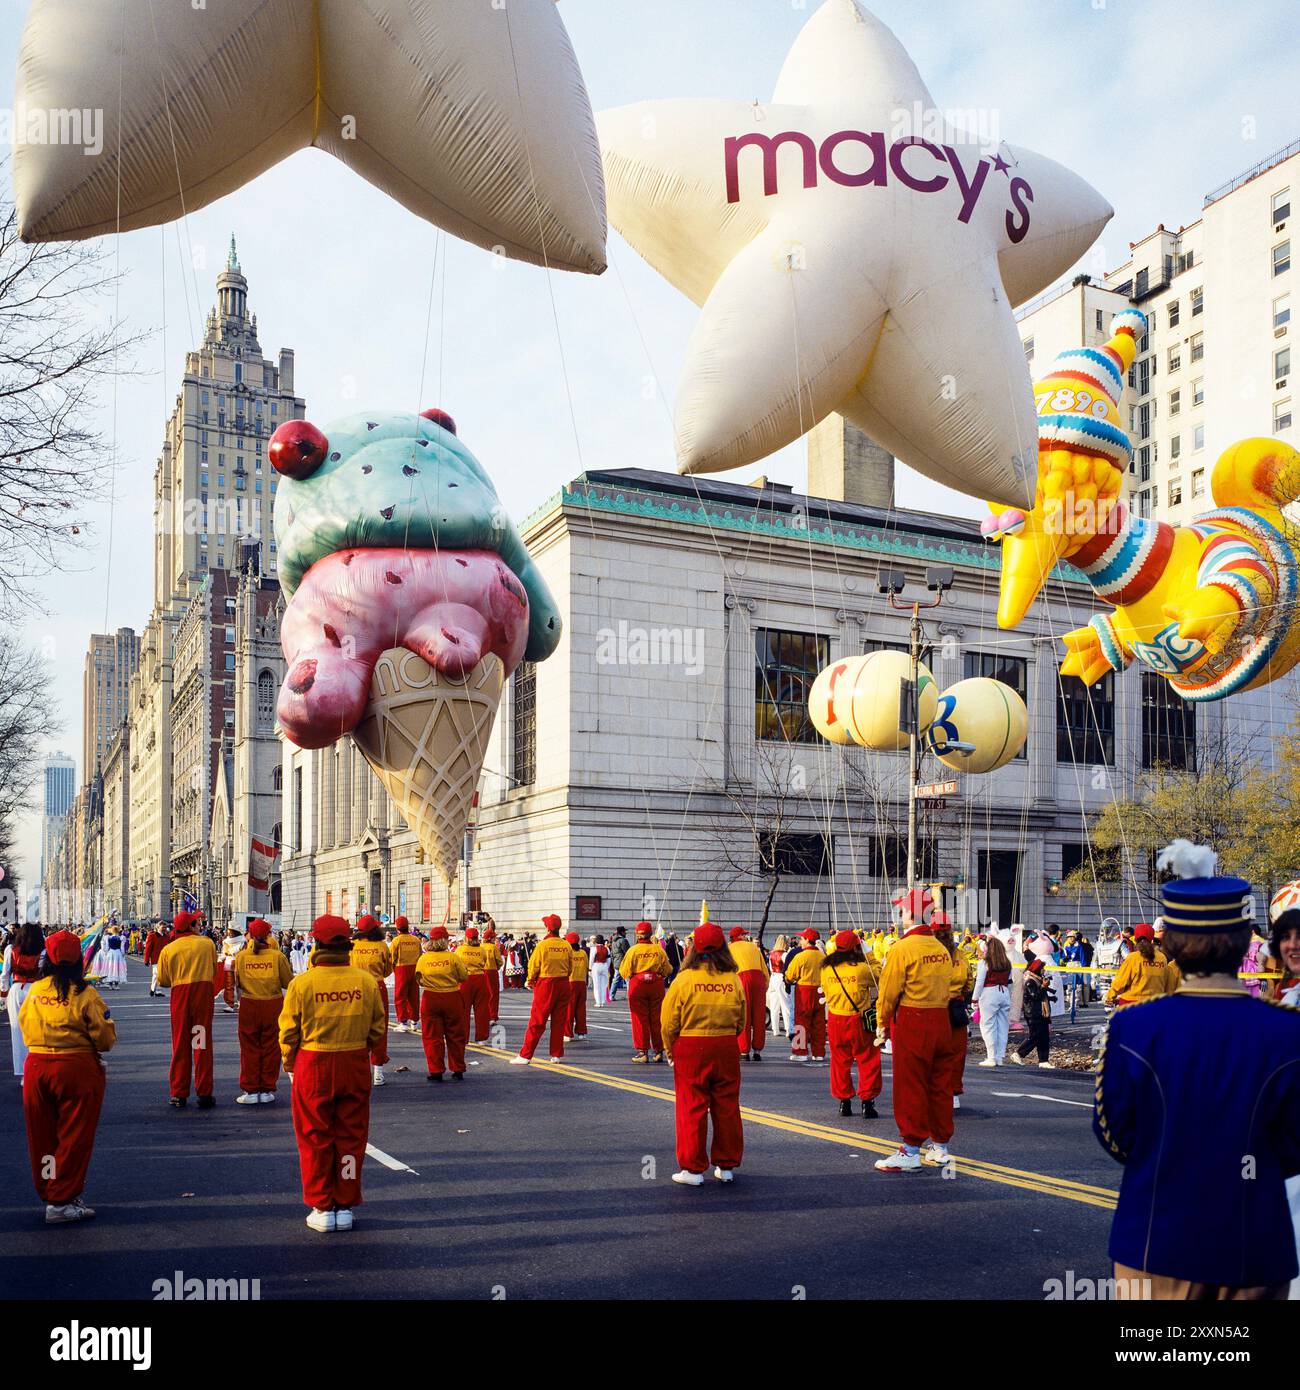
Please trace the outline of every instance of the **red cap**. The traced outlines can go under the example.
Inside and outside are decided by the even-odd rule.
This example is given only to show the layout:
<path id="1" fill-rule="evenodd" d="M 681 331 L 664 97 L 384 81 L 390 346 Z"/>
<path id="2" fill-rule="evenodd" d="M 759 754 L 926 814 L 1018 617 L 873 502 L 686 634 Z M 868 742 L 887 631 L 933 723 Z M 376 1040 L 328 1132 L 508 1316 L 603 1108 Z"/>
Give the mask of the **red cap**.
<path id="1" fill-rule="evenodd" d="M 176 932 L 181 933 L 186 932 L 196 927 L 202 919 L 202 914 L 195 911 L 183 911 L 175 916 L 173 920 L 173 927 Z"/>
<path id="2" fill-rule="evenodd" d="M 952 924 L 948 915 L 943 910 L 937 910 L 932 913 L 929 924 L 932 929 L 943 928 L 950 928 Z"/>
<path id="3" fill-rule="evenodd" d="M 448 929 L 444 926 L 440 925 L 432 928 L 429 934 L 429 940 L 445 940 L 449 939 L 449 934 Z"/>
<path id="4" fill-rule="evenodd" d="M 558 933 L 562 923 L 561 919 L 558 915 L 552 914 L 548 914 L 542 918 L 543 925 L 547 928 L 548 932 L 554 933 Z"/>
<path id="5" fill-rule="evenodd" d="M 820 939 L 819 934 L 815 929 L 809 928 L 803 931 L 800 935 L 800 939 L 807 941 L 814 942 Z"/>
<path id="6" fill-rule="evenodd" d="M 263 919 L 255 919 L 248 924 L 248 932 L 250 936 L 263 941 L 269 939 L 272 930 L 271 924 Z"/>
<path id="7" fill-rule="evenodd" d="M 729 941 L 734 942 L 746 938 L 746 929 L 742 926 L 738 925 L 731 928 L 729 934 Z"/>
<path id="8" fill-rule="evenodd" d="M 700 925 L 694 932 L 693 937 L 695 948 L 702 951 L 719 949 L 726 944 L 721 927 L 716 924 L 709 922 Z"/>
<path id="9" fill-rule="evenodd" d="M 48 959 L 51 963 L 58 964 L 72 963 L 81 960 L 81 941 L 73 932 L 64 930 L 53 933 L 45 939 L 44 948 Z"/>
<path id="10" fill-rule="evenodd" d="M 380 929 L 380 924 L 376 917 L 370 914 L 365 914 L 358 919 L 356 926 L 356 930 L 359 934 L 378 929 Z"/>
<path id="11" fill-rule="evenodd" d="M 477 927 L 471 925 L 464 928 L 464 936 L 466 940 L 474 940 L 478 938 L 479 932 Z"/>
<path id="12" fill-rule="evenodd" d="M 1044 968 L 1044 960 L 1040 957 L 1035 957 L 1028 962 L 1026 968 L 1029 973 L 1041 973 Z"/>
<path id="13" fill-rule="evenodd" d="M 346 919 L 335 915 L 327 914 L 319 917 L 313 922 L 312 935 L 318 942 L 324 943 L 349 940 L 350 931 Z"/>
<path id="14" fill-rule="evenodd" d="M 849 951 L 859 944 L 856 935 L 850 930 L 842 930 L 834 938 L 834 946 L 839 951 Z"/>
<path id="15" fill-rule="evenodd" d="M 488 926 L 483 929 L 482 936 L 483 940 L 496 940 L 496 932 L 494 926 Z"/>
<path id="16" fill-rule="evenodd" d="M 654 931 L 653 925 L 649 922 L 643 921 L 636 924 L 635 933 L 638 937 L 643 936 L 652 936 Z"/>
<path id="17" fill-rule="evenodd" d="M 1152 924 L 1144 922 L 1135 925 L 1133 933 L 1135 939 L 1154 939 L 1155 933 Z"/>
<path id="18" fill-rule="evenodd" d="M 566 934 L 565 939 L 569 945 L 575 947 L 579 945 L 581 940 L 579 933 L 576 931 L 571 931 Z"/>
<path id="19" fill-rule="evenodd" d="M 400 932 L 409 930 L 409 921 L 405 915 L 399 915 L 394 922 L 395 929 Z"/>

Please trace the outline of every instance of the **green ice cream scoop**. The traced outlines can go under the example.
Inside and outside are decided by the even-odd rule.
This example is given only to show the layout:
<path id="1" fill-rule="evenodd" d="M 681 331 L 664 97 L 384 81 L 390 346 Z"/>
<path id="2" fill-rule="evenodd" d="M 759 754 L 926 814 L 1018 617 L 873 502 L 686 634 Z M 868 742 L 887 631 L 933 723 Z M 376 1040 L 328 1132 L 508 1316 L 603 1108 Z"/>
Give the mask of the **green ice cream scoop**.
<path id="1" fill-rule="evenodd" d="M 561 638 L 562 622 L 553 597 L 502 504 L 484 468 L 454 433 L 454 423 L 441 411 L 419 415 L 404 413 L 358 414 L 332 423 L 324 432 L 305 421 L 286 421 L 270 440 L 269 459 L 281 475 L 273 508 L 281 585 L 290 599 L 310 566 L 333 552 L 367 548 L 443 550 L 484 549 L 496 552 L 521 582 L 529 599 L 530 625 L 525 659 L 536 662 L 552 654 Z"/>

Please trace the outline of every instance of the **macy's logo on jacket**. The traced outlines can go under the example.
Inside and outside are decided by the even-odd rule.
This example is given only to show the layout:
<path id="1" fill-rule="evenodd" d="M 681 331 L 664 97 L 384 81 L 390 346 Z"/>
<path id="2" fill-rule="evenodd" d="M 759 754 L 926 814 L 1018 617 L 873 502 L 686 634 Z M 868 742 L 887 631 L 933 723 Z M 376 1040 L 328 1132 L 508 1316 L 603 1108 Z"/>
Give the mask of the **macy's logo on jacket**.
<path id="1" fill-rule="evenodd" d="M 349 990 L 319 991 L 314 992 L 314 999 L 316 1003 L 335 1003 L 358 1002 L 362 999 L 362 991 L 359 987 Z"/>
<path id="2" fill-rule="evenodd" d="M 693 992 L 719 993 L 728 994 L 735 992 L 735 985 L 731 982 L 700 981 L 694 984 Z"/>

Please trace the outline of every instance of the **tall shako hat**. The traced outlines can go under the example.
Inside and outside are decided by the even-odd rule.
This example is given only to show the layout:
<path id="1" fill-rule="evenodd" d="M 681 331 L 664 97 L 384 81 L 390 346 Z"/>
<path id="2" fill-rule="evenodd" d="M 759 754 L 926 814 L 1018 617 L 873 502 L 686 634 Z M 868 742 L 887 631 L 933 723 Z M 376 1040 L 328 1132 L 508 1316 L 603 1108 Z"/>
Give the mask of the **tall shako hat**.
<path id="1" fill-rule="evenodd" d="M 1163 924 L 1167 930 L 1186 933 L 1230 932 L 1254 924 L 1255 906 L 1250 882 L 1239 877 L 1216 875 L 1217 854 L 1209 848 L 1179 839 L 1161 852 L 1157 859 L 1157 869 L 1169 869 L 1179 876 L 1161 886 Z"/>

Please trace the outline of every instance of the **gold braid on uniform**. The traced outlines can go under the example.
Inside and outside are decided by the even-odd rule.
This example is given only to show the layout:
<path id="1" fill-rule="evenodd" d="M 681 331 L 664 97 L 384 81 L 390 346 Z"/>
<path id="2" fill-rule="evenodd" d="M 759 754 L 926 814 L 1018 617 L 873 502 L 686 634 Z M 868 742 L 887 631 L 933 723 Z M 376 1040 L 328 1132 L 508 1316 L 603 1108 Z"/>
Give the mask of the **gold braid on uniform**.
<path id="1" fill-rule="evenodd" d="M 1129 1155 L 1120 1149 L 1113 1136 L 1105 1114 L 1103 1099 L 1103 1082 L 1106 1048 L 1109 1037 L 1109 1028 L 1113 1019 L 1107 1022 L 1098 1056 L 1095 1089 L 1095 1112 L 1103 1138 L 1111 1154 L 1125 1162 Z M 1125 1011 L 1161 1001 L 1157 999 L 1149 999 L 1125 1006 Z"/>

